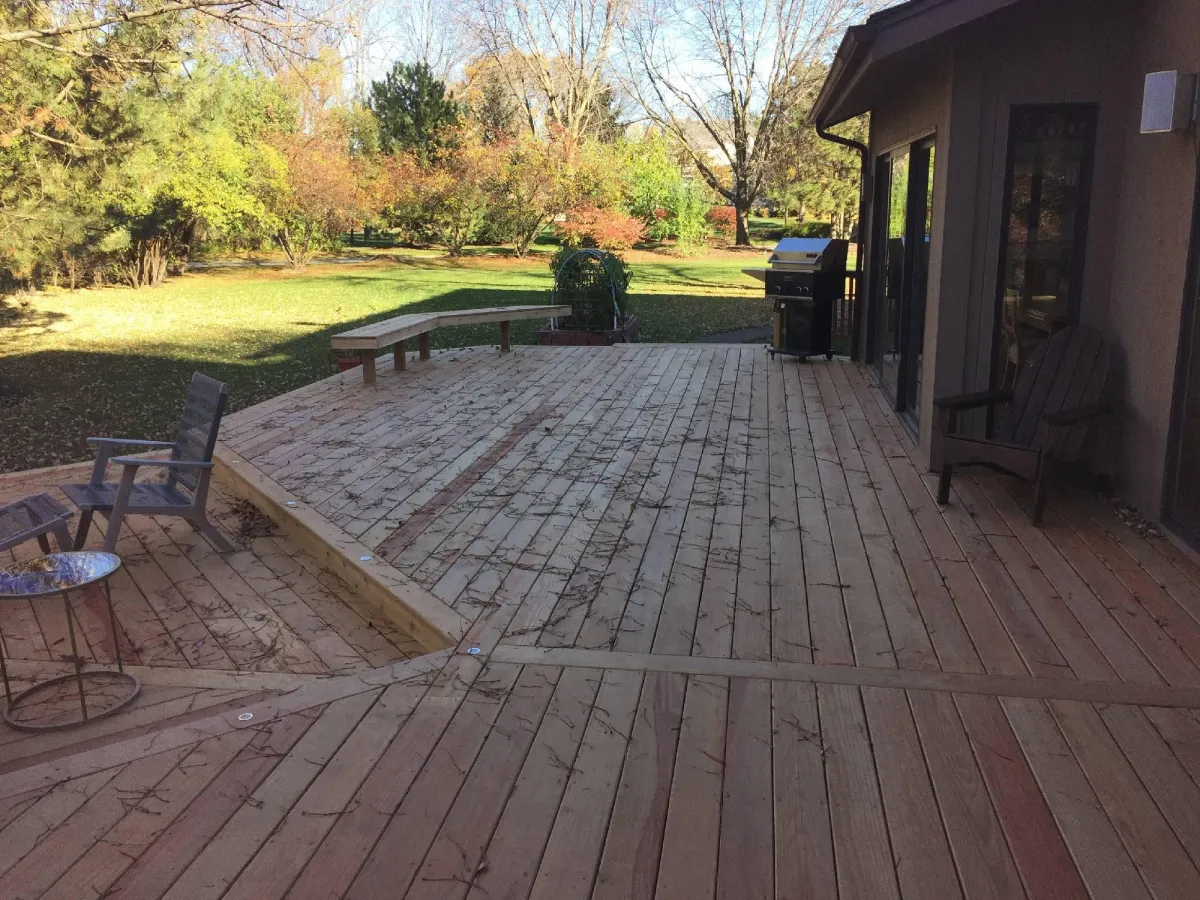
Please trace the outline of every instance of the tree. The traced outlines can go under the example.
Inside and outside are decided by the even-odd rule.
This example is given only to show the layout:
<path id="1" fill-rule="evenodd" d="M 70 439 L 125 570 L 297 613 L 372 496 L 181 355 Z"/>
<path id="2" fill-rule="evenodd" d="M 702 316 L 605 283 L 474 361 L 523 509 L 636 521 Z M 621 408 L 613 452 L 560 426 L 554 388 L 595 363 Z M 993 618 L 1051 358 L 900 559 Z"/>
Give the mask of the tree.
<path id="1" fill-rule="evenodd" d="M 46 0 L 7 4 L 8 13 L 0 13 L 0 48 L 18 45 L 53 53 L 86 53 L 115 65 L 145 62 L 147 58 L 129 54 L 121 42 L 109 40 L 113 34 L 143 27 L 158 28 L 183 24 L 193 31 L 209 29 L 219 44 L 224 36 L 232 36 L 246 55 L 285 61 L 307 57 L 314 44 L 336 45 L 339 41 L 339 25 L 347 0 L 306 0 L 302 4 L 277 0 Z M 156 56 L 177 51 L 179 44 L 169 43 L 153 48 Z"/>
<path id="2" fill-rule="evenodd" d="M 490 57 L 484 57 L 467 64 L 464 80 L 460 94 L 469 116 L 480 129 L 483 139 L 488 142 L 499 142 L 516 137 L 522 128 L 524 98 L 519 98 L 495 62 Z M 527 130 L 532 134 L 533 128 Z"/>
<path id="3" fill-rule="evenodd" d="M 817 65 L 843 30 L 875 5 L 879 0 L 643 0 L 623 34 L 628 87 L 650 119 L 681 141 L 697 171 L 710 186 L 733 205 L 737 213 L 736 244 L 750 245 L 746 219 L 753 203 L 763 190 L 770 160 L 790 111 L 812 86 L 820 71 Z M 721 165 L 728 165 L 728 175 L 722 178 Z"/>
<path id="4" fill-rule="evenodd" d="M 503 149 L 484 143 L 476 129 L 458 128 L 451 134 L 441 135 L 441 142 L 446 149 L 432 161 L 417 160 L 416 177 L 412 186 L 410 223 L 419 218 L 419 224 L 447 248 L 451 256 L 459 256 L 467 244 L 477 233 L 494 195 L 495 187 L 503 166 Z"/>
<path id="5" fill-rule="evenodd" d="M 157 286 L 164 281 L 169 264 L 185 262 L 201 230 L 228 235 L 246 235 L 263 225 L 267 215 L 262 196 L 272 177 L 261 162 L 268 150 L 260 138 L 269 123 L 291 122 L 290 113 L 276 94 L 239 72 L 200 59 L 187 77 L 159 78 L 136 89 L 128 86 L 118 94 L 119 112 L 138 133 L 138 144 L 114 162 L 118 177 L 100 192 L 109 231 L 104 240 L 111 253 L 123 246 L 119 266 L 132 287 Z"/>
<path id="6" fill-rule="evenodd" d="M 527 84 L 539 93 L 544 121 L 558 124 L 569 138 L 577 139 L 589 133 L 607 106 L 599 99 L 607 86 L 606 77 L 610 51 L 630 0 L 530 0 L 514 3 L 509 0 L 467 0 L 473 14 L 471 24 L 481 48 L 496 62 L 512 90 L 519 95 Z"/>
<path id="7" fill-rule="evenodd" d="M 490 215 L 513 242 L 516 255 L 523 258 L 544 226 L 566 211 L 583 203 L 611 205 L 618 191 L 612 176 L 615 161 L 594 142 L 580 142 L 567 137 L 561 129 L 553 129 L 548 137 L 542 140 L 527 134 L 507 142 L 502 147 L 504 158 L 493 195 L 493 210 Z"/>
<path id="8" fill-rule="evenodd" d="M 328 132 L 307 133 L 301 132 L 276 134 L 271 142 L 276 156 L 267 161 L 272 173 L 266 205 L 270 215 L 268 228 L 293 268 L 303 268 L 319 252 L 335 246 L 345 232 L 371 213 L 371 192 L 366 188 L 361 164 L 349 152 L 345 135 L 335 130 Z"/>
<path id="9" fill-rule="evenodd" d="M 103 35 L 105 54 L 84 52 L 95 36 L 88 32 L 72 35 L 71 52 L 51 53 L 24 41 L 3 49 L 0 82 L 0 220 L 0 265 L 14 281 L 54 279 L 64 270 L 73 285 L 85 265 L 96 271 L 116 268 L 132 286 L 156 285 L 165 277 L 168 264 L 184 259 L 198 230 L 244 231 L 254 226 L 262 212 L 252 186 L 261 129 L 292 114 L 265 80 L 203 57 L 192 57 L 186 69 L 168 55 L 155 56 L 164 47 L 177 47 L 189 39 L 186 24 L 165 16 L 107 28 Z"/>
<path id="10" fill-rule="evenodd" d="M 448 135 L 460 119 L 459 104 L 446 91 L 444 83 L 435 78 L 428 64 L 397 62 L 382 81 L 372 83 L 368 105 L 378 120 L 381 149 L 385 152 L 400 150 L 410 151 L 427 160 L 437 151 L 440 136 Z"/>
<path id="11" fill-rule="evenodd" d="M 824 81 L 825 69 L 819 66 L 812 79 L 806 79 L 814 86 L 802 95 L 788 112 L 766 169 L 766 189 L 777 205 L 782 205 L 785 223 L 794 209 L 800 219 L 811 217 L 831 221 L 838 236 L 848 236 L 858 211 L 861 157 L 850 148 L 824 139 L 817 134 L 811 115 L 818 87 Z M 867 117 L 858 117 L 840 125 L 837 131 L 843 136 L 865 143 L 870 139 Z"/>

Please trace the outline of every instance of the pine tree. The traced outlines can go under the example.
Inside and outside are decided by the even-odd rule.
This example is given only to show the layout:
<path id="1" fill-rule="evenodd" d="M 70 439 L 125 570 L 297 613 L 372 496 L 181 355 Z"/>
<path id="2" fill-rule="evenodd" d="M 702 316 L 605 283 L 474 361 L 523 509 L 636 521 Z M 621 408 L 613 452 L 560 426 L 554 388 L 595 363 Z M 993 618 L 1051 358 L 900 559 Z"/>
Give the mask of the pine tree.
<path id="1" fill-rule="evenodd" d="M 408 150 L 426 160 L 435 155 L 439 146 L 439 134 L 460 121 L 460 107 L 452 95 L 447 94 L 445 84 L 434 76 L 430 67 L 424 62 L 412 64 L 397 62 L 383 80 L 372 83 L 368 104 L 379 122 L 380 145 L 383 151 Z"/>

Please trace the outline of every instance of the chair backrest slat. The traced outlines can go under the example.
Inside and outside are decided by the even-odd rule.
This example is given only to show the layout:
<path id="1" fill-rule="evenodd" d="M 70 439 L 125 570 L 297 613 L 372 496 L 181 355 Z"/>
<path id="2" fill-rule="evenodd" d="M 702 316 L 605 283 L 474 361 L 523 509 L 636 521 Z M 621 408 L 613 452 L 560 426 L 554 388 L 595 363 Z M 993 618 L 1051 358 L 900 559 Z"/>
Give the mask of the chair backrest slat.
<path id="1" fill-rule="evenodd" d="M 171 454 L 173 460 L 205 462 L 211 461 L 227 398 L 227 385 L 199 373 L 193 375 L 181 419 L 178 436 Z M 198 470 L 170 468 L 168 472 L 168 484 L 183 487 L 194 491 L 198 486 L 200 475 Z"/>
<path id="2" fill-rule="evenodd" d="M 1036 351 L 1018 380 L 1008 414 L 998 436 L 1002 441 L 1042 448 L 1058 459 L 1075 461 L 1081 452 L 1088 428 L 1086 421 L 1067 427 L 1048 425 L 1044 420 L 1045 415 L 1098 402 L 1102 399 L 1110 367 L 1110 354 L 1101 333 L 1090 326 L 1076 325 L 1058 331 Z"/>

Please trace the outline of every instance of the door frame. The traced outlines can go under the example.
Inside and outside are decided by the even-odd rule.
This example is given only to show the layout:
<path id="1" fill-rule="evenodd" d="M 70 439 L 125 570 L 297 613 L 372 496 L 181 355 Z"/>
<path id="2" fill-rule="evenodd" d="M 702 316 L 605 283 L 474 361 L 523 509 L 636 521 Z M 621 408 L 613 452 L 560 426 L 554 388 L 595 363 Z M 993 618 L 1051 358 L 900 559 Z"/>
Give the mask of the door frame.
<path id="1" fill-rule="evenodd" d="M 1200 359 L 1192 359 L 1195 340 L 1194 330 L 1200 325 L 1200 166 L 1198 166 L 1183 301 L 1181 311 L 1174 382 L 1164 475 L 1162 500 L 1163 522 L 1175 534 L 1191 546 L 1200 550 L 1200 533 L 1178 519 L 1175 513 L 1183 454 L 1182 442 L 1186 412 L 1186 392 L 1192 369 L 1200 364 Z"/>
<path id="2" fill-rule="evenodd" d="M 928 195 L 929 173 L 926 169 L 924 179 L 913 178 L 913 162 L 921 151 L 927 148 L 936 151 L 937 133 L 932 131 L 904 141 L 876 154 L 874 169 L 874 212 L 871 237 L 876 249 L 869 286 L 865 360 L 895 412 L 910 431 L 916 435 L 920 424 L 911 419 L 911 398 L 906 396 L 911 375 L 913 339 L 909 318 L 913 300 L 913 284 L 910 276 L 916 259 L 916 237 L 924 238 L 925 219 L 931 199 Z M 897 395 L 892 396 L 879 375 L 881 324 L 886 286 L 887 233 L 890 217 L 891 183 L 890 162 L 897 153 L 907 153 L 910 161 L 905 214 L 905 250 L 902 264 L 904 269 L 898 310 L 897 343 L 901 349 L 897 367 Z M 913 214 L 915 199 L 925 214 L 917 223 Z M 933 177 L 937 178 L 937 166 L 935 161 Z M 926 289 L 930 276 L 926 272 Z"/>

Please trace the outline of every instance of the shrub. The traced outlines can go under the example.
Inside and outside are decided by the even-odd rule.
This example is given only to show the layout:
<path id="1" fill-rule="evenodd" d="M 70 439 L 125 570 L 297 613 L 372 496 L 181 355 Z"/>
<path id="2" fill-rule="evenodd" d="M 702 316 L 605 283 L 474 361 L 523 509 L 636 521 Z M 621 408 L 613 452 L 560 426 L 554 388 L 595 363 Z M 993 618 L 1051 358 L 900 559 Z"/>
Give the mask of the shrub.
<path id="1" fill-rule="evenodd" d="M 829 222 L 817 221 L 802 222 L 790 224 L 781 229 L 781 237 L 806 238 L 832 238 L 832 226 Z"/>
<path id="2" fill-rule="evenodd" d="M 728 238 L 736 232 L 736 210 L 731 206 L 717 206 L 709 209 L 705 217 L 707 222 L 712 229 L 723 237 Z"/>
<path id="3" fill-rule="evenodd" d="M 677 239 L 677 247 L 680 251 L 689 252 L 701 247 L 712 232 L 706 218 L 712 196 L 702 183 L 681 181 L 671 193 L 669 200 L 673 231 Z"/>
<path id="4" fill-rule="evenodd" d="M 646 234 L 649 239 L 656 241 L 665 241 L 672 235 L 671 211 L 663 207 L 655 207 L 647 217 Z"/>
<path id="5" fill-rule="evenodd" d="M 645 222 L 615 209 L 602 209 L 591 206 L 580 206 L 568 211 L 564 220 L 555 226 L 564 245 L 574 248 L 585 247 L 595 247 L 605 250 L 628 249 L 645 237 Z"/>

